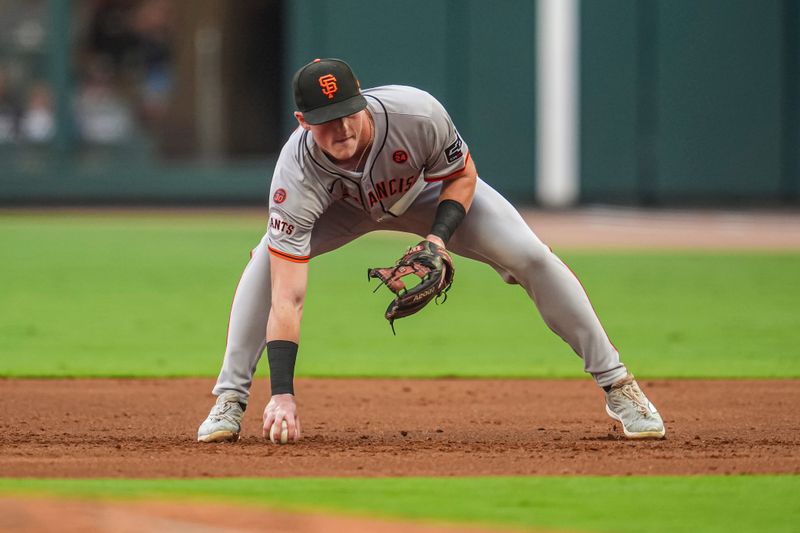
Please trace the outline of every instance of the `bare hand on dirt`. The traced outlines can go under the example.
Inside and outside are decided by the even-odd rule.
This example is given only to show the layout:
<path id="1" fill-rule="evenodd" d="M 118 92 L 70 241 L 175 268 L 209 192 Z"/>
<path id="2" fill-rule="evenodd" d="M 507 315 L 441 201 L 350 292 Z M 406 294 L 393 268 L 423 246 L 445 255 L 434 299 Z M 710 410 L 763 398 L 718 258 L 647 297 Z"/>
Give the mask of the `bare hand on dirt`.
<path id="1" fill-rule="evenodd" d="M 269 439 L 274 443 L 278 443 L 297 442 L 301 437 L 301 426 L 294 397 L 292 394 L 281 394 L 272 396 L 264 411 L 263 420 L 263 429 L 262 434 L 265 439 Z M 282 435 L 282 423 L 286 421 L 286 435 Z"/>

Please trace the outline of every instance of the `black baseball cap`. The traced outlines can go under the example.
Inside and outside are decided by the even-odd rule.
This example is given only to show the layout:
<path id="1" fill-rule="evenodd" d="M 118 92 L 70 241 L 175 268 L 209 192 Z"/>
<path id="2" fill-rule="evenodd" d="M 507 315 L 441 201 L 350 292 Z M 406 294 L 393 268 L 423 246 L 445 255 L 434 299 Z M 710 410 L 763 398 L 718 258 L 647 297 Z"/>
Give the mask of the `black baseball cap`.
<path id="1" fill-rule="evenodd" d="M 340 59 L 329 58 L 327 59 L 316 59 L 299 69 L 296 73 L 293 80 L 294 97 L 297 108 L 303 115 L 306 122 L 313 125 L 321 124 L 353 114 L 364 109 L 368 105 L 365 97 L 361 94 L 359 82 L 349 65 Z"/>

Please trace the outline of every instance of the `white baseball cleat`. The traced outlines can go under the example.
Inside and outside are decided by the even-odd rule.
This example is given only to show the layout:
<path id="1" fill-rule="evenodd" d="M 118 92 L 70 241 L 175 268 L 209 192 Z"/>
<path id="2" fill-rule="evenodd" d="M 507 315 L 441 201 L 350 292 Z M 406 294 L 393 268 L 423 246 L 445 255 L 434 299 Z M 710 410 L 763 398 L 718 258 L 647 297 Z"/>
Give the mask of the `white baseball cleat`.
<path id="1" fill-rule="evenodd" d="M 238 394 L 234 392 L 225 392 L 218 397 L 208 416 L 198 429 L 198 442 L 235 442 L 239 440 L 241 425 L 245 404 L 241 402 Z"/>
<path id="2" fill-rule="evenodd" d="M 632 439 L 653 438 L 662 438 L 666 435 L 663 420 L 655 407 L 648 399 L 642 391 L 632 375 L 628 375 L 613 385 L 606 395 L 606 412 L 612 418 L 621 422 L 625 436 Z"/>

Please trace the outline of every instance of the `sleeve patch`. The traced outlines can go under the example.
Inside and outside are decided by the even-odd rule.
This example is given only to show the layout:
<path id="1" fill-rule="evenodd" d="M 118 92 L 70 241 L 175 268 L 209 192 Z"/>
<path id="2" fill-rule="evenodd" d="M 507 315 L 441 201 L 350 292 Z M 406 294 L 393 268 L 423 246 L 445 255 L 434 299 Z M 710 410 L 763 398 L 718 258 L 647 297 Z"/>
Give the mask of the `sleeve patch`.
<path id="1" fill-rule="evenodd" d="M 451 164 L 459 160 L 463 155 L 462 144 L 462 140 L 457 132 L 456 134 L 456 140 L 451 144 L 445 148 L 445 153 L 448 164 Z"/>

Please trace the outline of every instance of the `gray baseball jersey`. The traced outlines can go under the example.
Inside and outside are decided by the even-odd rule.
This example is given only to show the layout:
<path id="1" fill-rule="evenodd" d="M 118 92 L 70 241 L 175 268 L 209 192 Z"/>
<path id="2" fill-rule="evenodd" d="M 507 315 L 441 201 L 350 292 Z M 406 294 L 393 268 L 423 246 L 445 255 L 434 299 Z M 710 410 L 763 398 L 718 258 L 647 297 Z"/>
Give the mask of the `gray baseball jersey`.
<path id="1" fill-rule="evenodd" d="M 307 261 L 310 254 L 311 234 L 318 219 L 335 202 L 344 202 L 365 212 L 375 221 L 382 221 L 402 215 L 426 187 L 462 171 L 469 159 L 469 151 L 442 105 L 428 93 L 412 87 L 400 86 L 386 86 L 364 91 L 375 127 L 373 146 L 368 156 L 363 173 L 338 168 L 314 142 L 311 133 L 299 128 L 292 134 L 279 156 L 273 178 L 270 197 L 269 247 L 272 252 L 292 261 Z"/>
<path id="2" fill-rule="evenodd" d="M 429 232 L 437 207 L 442 181 L 462 170 L 470 158 L 469 151 L 442 105 L 427 93 L 410 87 L 388 86 L 364 91 L 375 126 L 374 142 L 363 173 L 351 172 L 336 167 L 315 144 L 312 134 L 299 128 L 292 134 L 280 154 L 270 191 L 270 216 L 268 232 L 253 252 L 234 296 L 225 356 L 214 394 L 235 390 L 245 402 L 265 343 L 265 333 L 271 305 L 270 253 L 298 263 L 335 249 L 374 230 L 396 230 L 424 236 Z M 449 252 L 491 265 L 507 283 L 521 284 L 538 308 L 546 324 L 572 347 L 584 362 L 584 369 L 602 386 L 610 385 L 628 374 L 617 352 L 604 331 L 581 284 L 566 265 L 536 236 L 509 201 L 478 177 L 472 206 L 448 243 Z"/>

